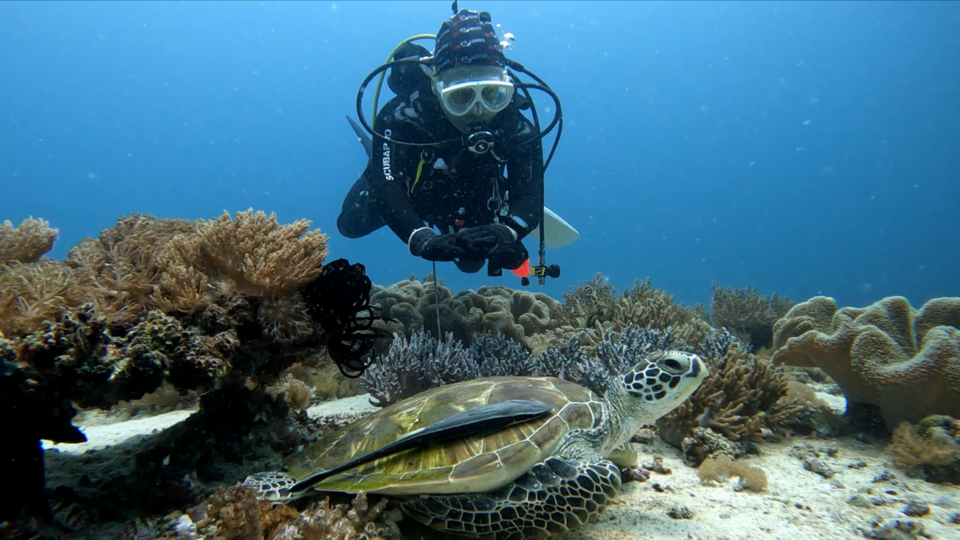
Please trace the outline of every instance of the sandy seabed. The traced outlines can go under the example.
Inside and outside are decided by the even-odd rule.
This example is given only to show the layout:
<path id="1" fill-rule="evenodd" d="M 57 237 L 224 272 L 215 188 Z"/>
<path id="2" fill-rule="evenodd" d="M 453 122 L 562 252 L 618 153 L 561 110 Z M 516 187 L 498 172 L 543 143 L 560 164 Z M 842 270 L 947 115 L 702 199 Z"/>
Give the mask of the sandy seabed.
<path id="1" fill-rule="evenodd" d="M 891 464 L 881 442 L 865 442 L 855 437 L 825 439 L 798 437 L 759 444 L 760 454 L 745 457 L 749 464 L 764 469 L 768 479 L 768 488 L 759 492 L 739 490 L 736 478 L 717 483 L 701 483 L 694 469 L 685 465 L 681 453 L 658 438 L 651 444 L 637 445 L 641 464 L 650 464 L 654 454 L 661 454 L 670 474 L 653 473 L 646 482 L 625 484 L 618 497 L 601 516 L 599 521 L 564 537 L 568 540 L 656 539 L 661 540 L 800 540 L 825 539 L 848 540 L 860 538 L 901 539 L 924 538 L 960 540 L 960 499 L 960 487 L 928 483 L 920 479 L 909 478 Z M 145 438 L 185 419 L 194 411 L 187 410 L 113 423 L 96 422 L 95 417 L 81 419 L 87 425 L 79 425 L 89 439 L 87 443 L 54 445 L 43 442 L 48 452 L 84 453 L 115 445 L 132 437 Z M 374 410 L 364 395 L 313 406 L 307 414 L 320 421 L 341 424 Z M 833 474 L 829 476 L 806 469 L 800 453 L 821 450 L 821 461 Z M 929 510 L 923 515 L 908 516 L 905 511 L 916 514 L 925 508 Z"/>

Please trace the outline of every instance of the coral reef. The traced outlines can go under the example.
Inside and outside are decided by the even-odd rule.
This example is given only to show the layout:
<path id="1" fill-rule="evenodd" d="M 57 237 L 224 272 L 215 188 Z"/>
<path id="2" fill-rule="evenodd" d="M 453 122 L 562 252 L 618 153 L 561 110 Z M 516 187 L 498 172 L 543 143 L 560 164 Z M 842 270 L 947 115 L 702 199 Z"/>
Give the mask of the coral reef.
<path id="1" fill-rule="evenodd" d="M 907 470 L 910 474 L 921 477 L 930 482 L 960 484 L 960 421 L 952 417 L 935 415 L 922 419 L 916 427 L 904 422 L 894 430 L 891 443 L 885 450 L 891 454 L 896 465 Z"/>
<path id="2" fill-rule="evenodd" d="M 837 382 L 851 407 L 862 404 L 878 407 L 887 426 L 896 426 L 905 421 L 915 423 L 927 416 L 938 414 L 960 417 L 960 298 L 941 298 L 930 300 L 919 310 L 913 309 L 904 297 L 888 297 L 866 308 L 838 308 L 833 298 L 815 297 L 794 307 L 774 326 L 775 364 L 819 367 Z"/>
<path id="3" fill-rule="evenodd" d="M 592 347 L 597 345 L 607 330 L 619 332 L 631 325 L 659 330 L 671 329 L 677 338 L 692 345 L 697 353 L 696 347 L 714 332 L 713 328 L 692 309 L 673 302 L 673 297 L 661 290 L 652 288 L 649 278 L 618 295 L 613 286 L 605 282 L 601 275 L 597 274 L 594 279 L 586 284 L 579 284 L 563 295 L 564 301 L 560 315 L 562 323 L 588 331 L 579 333 L 578 337 Z"/>
<path id="4" fill-rule="evenodd" d="M 780 370 L 738 346 L 729 348 L 721 358 L 709 358 L 711 374 L 687 401 L 656 422 L 661 436 L 669 444 L 683 450 L 689 461 L 698 464 L 713 453 L 734 449 L 735 456 L 746 443 L 762 441 L 765 431 L 785 432 L 793 425 L 804 409 L 799 399 L 788 397 L 789 383 Z M 712 440 L 712 435 L 703 431 L 697 432 L 696 428 L 705 428 L 735 444 L 729 447 L 721 441 Z"/>
<path id="5" fill-rule="evenodd" d="M 721 329 L 726 329 L 739 339 L 752 345 L 752 352 L 771 347 L 773 339 L 773 326 L 776 321 L 785 315 L 796 302 L 778 295 L 760 296 L 756 288 L 747 288 L 737 290 L 714 283 L 710 311 L 714 325 Z"/>
<path id="6" fill-rule="evenodd" d="M 0 481 L 21 486 L 24 505 L 42 496 L 44 473 L 39 441 L 82 442 L 85 436 L 70 423 L 78 407 L 106 408 L 155 392 L 165 381 L 175 393 L 205 392 L 196 422 L 203 422 L 191 439 L 214 449 L 214 455 L 190 450 L 192 444 L 180 443 L 154 461 L 167 461 L 168 466 L 143 465 L 155 472 L 180 473 L 168 486 L 183 484 L 184 473 L 204 469 L 206 461 L 240 461 L 257 452 L 244 438 L 231 438 L 227 432 L 247 433 L 262 419 L 274 416 L 289 418 L 285 399 L 299 409 L 309 398 L 309 391 L 288 380 L 282 390 L 284 399 L 276 400 L 259 389 L 243 400 L 232 399 L 260 383 L 273 384 L 283 369 L 327 350 L 329 337 L 311 316 L 327 299 L 314 295 L 304 300 L 299 290 L 322 275 L 327 238 L 317 231 L 307 231 L 308 221 L 279 226 L 275 217 L 249 211 L 211 221 L 162 220 L 137 214 L 120 218 L 116 225 L 74 247 L 64 262 L 41 259 L 57 233 L 40 220 L 27 221 L 18 229 L 2 226 L 4 263 L 0 265 L 0 382 L 3 409 L 19 412 L 2 420 L 1 428 L 12 436 L 6 446 L 18 465 L 0 467 Z M 129 504 L 174 504 L 201 495 L 194 490 L 169 487 L 165 496 Z M 287 426 L 268 447 L 293 448 L 307 433 Z M 5 505 L 3 518 L 22 507 Z M 147 473 L 146 486 L 162 483 Z M 224 473 L 213 470 L 209 479 L 220 479 Z"/>
<path id="7" fill-rule="evenodd" d="M 24 263 L 31 263 L 39 261 L 43 256 L 51 250 L 58 233 L 57 229 L 49 227 L 49 222 L 31 217 L 23 220 L 15 229 L 10 221 L 0 222 L 0 265 L 13 262 Z"/>
<path id="8" fill-rule="evenodd" d="M 373 287 L 370 304 L 380 307 L 383 316 L 395 321 L 378 326 L 389 332 L 410 337 L 414 331 L 422 328 L 435 336 L 437 327 L 437 315 L 436 296 L 440 297 L 439 313 L 441 330 L 444 334 L 451 333 L 454 339 L 470 345 L 474 335 L 488 333 L 501 334 L 531 350 L 530 338 L 559 326 L 560 303 L 544 294 L 515 290 L 500 286 L 491 287 L 485 286 L 475 291 L 464 291 L 455 295 L 440 282 L 436 284 L 430 275 L 421 282 L 413 278 L 387 287 Z"/>

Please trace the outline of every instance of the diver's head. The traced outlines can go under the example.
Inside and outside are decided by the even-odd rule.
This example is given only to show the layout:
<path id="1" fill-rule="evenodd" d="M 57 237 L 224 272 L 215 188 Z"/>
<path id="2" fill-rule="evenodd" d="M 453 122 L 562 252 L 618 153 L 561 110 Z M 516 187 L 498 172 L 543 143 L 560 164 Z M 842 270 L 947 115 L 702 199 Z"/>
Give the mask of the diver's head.
<path id="1" fill-rule="evenodd" d="M 506 60 L 488 12 L 478 13 L 464 9 L 443 23 L 437 35 L 434 53 L 435 63 L 434 92 L 438 97 L 445 114 L 458 129 L 467 133 L 471 125 L 488 122 L 509 105 L 514 92 L 514 86 L 505 69 Z"/>

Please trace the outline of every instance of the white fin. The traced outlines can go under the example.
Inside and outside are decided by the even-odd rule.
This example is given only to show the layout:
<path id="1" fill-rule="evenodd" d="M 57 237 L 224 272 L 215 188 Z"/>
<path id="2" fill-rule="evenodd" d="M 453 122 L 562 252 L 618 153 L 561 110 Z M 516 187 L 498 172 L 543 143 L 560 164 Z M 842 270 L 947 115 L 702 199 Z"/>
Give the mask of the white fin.
<path id="1" fill-rule="evenodd" d="M 545 242 L 547 247 L 552 248 L 561 247 L 571 243 L 579 238 L 579 232 L 573 227 L 550 209 L 545 207 L 544 210 L 544 224 Z M 539 227 L 531 232 L 529 237 L 538 240 L 539 238 Z"/>

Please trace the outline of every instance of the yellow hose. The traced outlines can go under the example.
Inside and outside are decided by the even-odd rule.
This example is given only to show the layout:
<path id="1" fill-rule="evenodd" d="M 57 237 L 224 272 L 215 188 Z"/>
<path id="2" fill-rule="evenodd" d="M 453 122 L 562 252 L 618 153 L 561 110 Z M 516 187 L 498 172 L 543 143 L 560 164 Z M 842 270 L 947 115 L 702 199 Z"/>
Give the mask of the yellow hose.
<path id="1" fill-rule="evenodd" d="M 379 77 L 374 96 L 373 111 L 371 123 L 371 128 L 374 127 L 378 111 L 378 105 L 379 97 L 384 79 L 386 75 L 386 70 L 384 70 Z M 436 39 L 435 34 L 419 34 L 408 38 L 399 43 L 393 50 L 388 57 L 385 63 L 390 63 L 392 59 L 397 52 L 399 48 L 406 44 L 419 39 Z"/>

